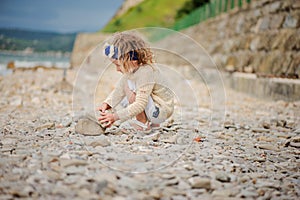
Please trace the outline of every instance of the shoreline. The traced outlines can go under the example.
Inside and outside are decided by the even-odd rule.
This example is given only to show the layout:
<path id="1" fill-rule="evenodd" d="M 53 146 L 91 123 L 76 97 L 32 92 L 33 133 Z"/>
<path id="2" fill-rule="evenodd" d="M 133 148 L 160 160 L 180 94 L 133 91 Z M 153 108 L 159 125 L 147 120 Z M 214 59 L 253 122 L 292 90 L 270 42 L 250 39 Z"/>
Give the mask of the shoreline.
<path id="1" fill-rule="evenodd" d="M 37 52 L 28 50 L 24 49 L 26 50 L 18 51 L 20 50 L 15 51 L 9 50 L 0 50 L 0 54 L 9 54 L 25 56 L 40 55 L 46 56 L 61 57 L 70 57 L 72 53 L 73 52 L 69 52 L 53 51 Z"/>
<path id="2" fill-rule="evenodd" d="M 12 70 L 34 70 L 38 68 L 42 68 L 49 69 L 53 68 L 62 69 L 69 69 L 70 67 L 70 59 L 71 53 L 63 54 L 60 52 L 37 52 L 15 51 L 0 51 L 0 76 L 4 76 L 13 72 Z"/>

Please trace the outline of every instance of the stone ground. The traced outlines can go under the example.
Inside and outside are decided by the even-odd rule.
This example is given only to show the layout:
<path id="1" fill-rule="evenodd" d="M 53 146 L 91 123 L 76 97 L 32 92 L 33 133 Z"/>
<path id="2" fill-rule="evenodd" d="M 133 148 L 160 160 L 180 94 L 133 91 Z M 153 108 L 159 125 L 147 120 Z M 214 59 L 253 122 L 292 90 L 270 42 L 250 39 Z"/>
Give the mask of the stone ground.
<path id="1" fill-rule="evenodd" d="M 167 121 L 161 129 L 153 131 L 150 135 L 136 134 L 123 134 L 115 127 L 98 136 L 85 136 L 75 133 L 76 118 L 72 118 L 72 87 L 65 82 L 61 82 L 61 70 L 39 70 L 35 71 L 18 71 L 11 75 L 0 78 L 0 199 L 13 199 L 17 198 L 34 199 L 176 199 L 299 199 L 300 195 L 300 122 L 300 102 L 268 101 L 261 100 L 227 89 L 226 114 L 219 112 L 220 123 L 212 126 L 210 118 L 213 111 L 207 102 L 200 103 L 198 108 L 182 105 L 180 116 L 175 114 L 173 118 Z M 199 94 L 204 98 L 208 94 L 203 83 L 199 83 Z M 220 122 L 225 116 L 225 122 Z"/>

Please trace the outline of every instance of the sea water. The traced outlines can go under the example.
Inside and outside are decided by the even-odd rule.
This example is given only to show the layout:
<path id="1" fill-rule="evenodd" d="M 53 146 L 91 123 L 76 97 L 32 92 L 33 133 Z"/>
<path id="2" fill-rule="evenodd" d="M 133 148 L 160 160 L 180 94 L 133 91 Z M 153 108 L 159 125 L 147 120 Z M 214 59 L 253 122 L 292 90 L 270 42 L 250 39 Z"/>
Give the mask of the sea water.
<path id="1" fill-rule="evenodd" d="M 69 68 L 70 64 L 70 59 L 69 55 L 61 54 L 57 53 L 57 54 L 53 53 L 49 54 L 50 53 L 32 53 L 28 54 L 21 52 L 0 52 L 0 75 L 4 75 L 12 73 L 11 72 L 11 70 L 7 69 L 7 64 L 10 62 L 14 62 L 15 69 L 16 68 L 32 68 L 36 66 L 42 66 L 51 68 L 52 67 L 60 68 L 64 69 L 65 68 Z"/>

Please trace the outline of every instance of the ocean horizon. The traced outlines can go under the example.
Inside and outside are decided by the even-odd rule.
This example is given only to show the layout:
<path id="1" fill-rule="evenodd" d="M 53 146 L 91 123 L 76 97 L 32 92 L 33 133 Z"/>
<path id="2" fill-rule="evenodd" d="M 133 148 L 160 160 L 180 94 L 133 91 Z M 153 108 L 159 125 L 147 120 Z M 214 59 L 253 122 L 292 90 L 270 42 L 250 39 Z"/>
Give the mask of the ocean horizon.
<path id="1" fill-rule="evenodd" d="M 53 52 L 39 53 L 41 52 L 27 53 L 22 51 L 18 52 L 6 51 L 0 51 L 0 75 L 3 76 L 12 73 L 12 70 L 7 68 L 8 63 L 13 62 L 16 69 L 17 68 L 33 68 L 37 66 L 42 66 L 48 68 L 60 68 L 65 69 L 70 67 L 70 53 L 65 53 L 65 54 L 57 52 Z"/>

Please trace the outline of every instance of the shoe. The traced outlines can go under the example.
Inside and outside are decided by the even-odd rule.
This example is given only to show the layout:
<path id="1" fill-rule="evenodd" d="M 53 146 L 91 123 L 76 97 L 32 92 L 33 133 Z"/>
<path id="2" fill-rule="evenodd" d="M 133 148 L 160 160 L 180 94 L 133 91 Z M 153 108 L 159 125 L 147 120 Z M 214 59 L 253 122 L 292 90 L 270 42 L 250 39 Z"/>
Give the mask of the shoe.
<path id="1" fill-rule="evenodd" d="M 160 125 L 161 124 L 152 124 L 151 122 L 151 129 L 154 130 L 159 130 L 161 128 Z"/>
<path id="2" fill-rule="evenodd" d="M 151 131 L 150 123 L 147 121 L 145 124 L 137 120 L 128 120 L 121 124 L 120 127 L 121 131 L 126 134 L 130 134 L 139 132 L 142 133 L 147 134 L 151 133 L 152 129 Z"/>

